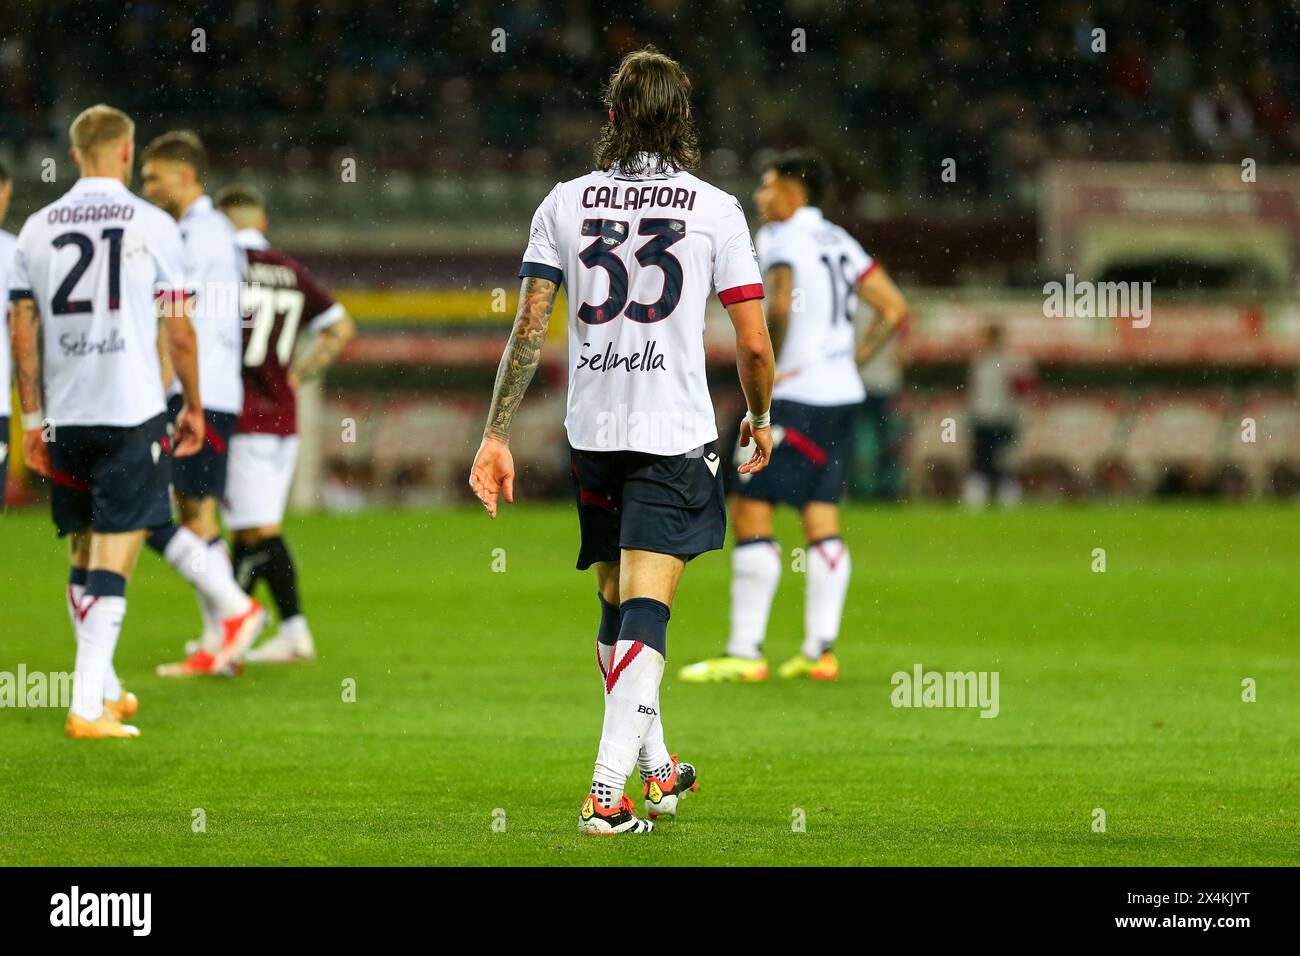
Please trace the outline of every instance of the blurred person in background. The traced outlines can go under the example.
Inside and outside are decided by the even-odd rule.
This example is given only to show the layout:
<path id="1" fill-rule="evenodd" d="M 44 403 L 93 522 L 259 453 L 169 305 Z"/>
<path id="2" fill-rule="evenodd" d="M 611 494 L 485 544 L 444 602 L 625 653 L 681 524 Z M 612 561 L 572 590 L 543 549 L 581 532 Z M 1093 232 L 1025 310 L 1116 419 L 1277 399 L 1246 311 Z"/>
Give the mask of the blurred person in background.
<path id="1" fill-rule="evenodd" d="M 13 234 L 0 229 L 0 288 L 4 293 L 3 304 L 0 304 L 0 352 L 0 513 L 4 512 L 9 447 L 11 396 L 11 361 L 7 315 L 8 303 L 8 273 L 13 259 L 17 241 Z M 12 181 L 10 173 L 4 164 L 0 162 L 0 226 L 2 226 L 7 214 L 12 194 Z"/>
<path id="2" fill-rule="evenodd" d="M 840 510 L 865 390 L 860 368 L 871 363 L 908 317 L 908 303 L 882 266 L 847 231 L 826 219 L 820 207 L 826 192 L 826 169 L 816 153 L 795 149 L 774 158 L 764 170 L 754 198 L 764 224 L 757 235 L 757 257 L 769 295 L 766 318 L 778 360 L 773 398 L 774 449 L 771 467 L 756 475 L 740 475 L 733 495 L 732 516 L 736 543 L 732 553 L 731 627 L 725 654 L 682 667 L 678 679 L 691 683 L 762 681 L 769 668 L 763 650 L 770 613 L 780 580 L 782 559 L 773 524 L 776 507 L 784 505 L 798 510 L 806 541 L 804 639 L 800 652 L 779 665 L 778 676 L 788 679 L 836 680 L 840 671 L 835 652 L 852 571 L 849 549 L 841 534 Z M 873 308 L 872 318 L 860 337 L 853 321 L 860 300 Z"/>
<path id="3" fill-rule="evenodd" d="M 973 462 L 963 492 L 963 500 L 972 507 L 983 507 L 994 493 L 1003 505 L 1017 504 L 1021 494 L 1019 482 L 1005 467 L 1005 457 L 1017 440 L 1025 398 L 1037 388 L 1036 373 L 1031 359 L 1007 348 L 1004 329 L 998 323 L 990 323 L 984 329 L 982 346 L 972 359 L 967 382 L 969 423 L 972 429 Z"/>
<path id="4" fill-rule="evenodd" d="M 199 649 L 183 661 L 161 665 L 157 673 L 168 678 L 235 674 L 243 655 L 259 635 L 267 616 L 260 604 L 240 590 L 218 520 L 218 501 L 225 497 L 229 446 L 243 402 L 240 289 L 248 263 L 229 220 L 215 209 L 204 187 L 209 167 L 207 151 L 196 134 L 177 129 L 154 138 L 142 153 L 143 194 L 176 220 L 184 247 L 185 275 L 191 297 L 187 303 L 199 342 L 199 379 L 206 424 L 205 442 L 197 453 L 174 463 L 171 480 L 179 521 L 152 529 L 146 544 L 193 583 L 203 625 Z M 168 409 L 178 414 L 182 403 L 174 384 L 169 390 Z"/>
<path id="5" fill-rule="evenodd" d="M 866 391 L 861 428 L 870 438 L 870 456 L 865 460 L 871 471 L 855 476 L 854 487 L 873 499 L 894 501 L 899 494 L 898 438 L 902 427 L 897 411 L 898 398 L 903 384 L 904 372 L 900 349 L 901 334 L 884 345 L 878 354 L 861 368 L 861 376 Z"/>
<path id="6" fill-rule="evenodd" d="M 301 608 L 296 564 L 281 531 L 298 456 L 298 422 L 296 392 L 300 384 L 320 377 L 355 334 L 355 322 L 300 262 L 272 248 L 265 235 L 268 225 L 264 198 L 253 187 L 237 184 L 219 191 L 213 203 L 236 227 L 235 239 L 247 257 L 247 281 L 242 290 L 244 405 L 229 443 L 227 492 L 221 502 L 222 518 L 231 538 L 237 582 L 251 597 L 260 579 L 266 581 L 279 613 L 278 633 L 248 651 L 245 660 L 267 664 L 314 660 L 315 644 Z M 299 337 L 310 339 L 295 361 Z"/>

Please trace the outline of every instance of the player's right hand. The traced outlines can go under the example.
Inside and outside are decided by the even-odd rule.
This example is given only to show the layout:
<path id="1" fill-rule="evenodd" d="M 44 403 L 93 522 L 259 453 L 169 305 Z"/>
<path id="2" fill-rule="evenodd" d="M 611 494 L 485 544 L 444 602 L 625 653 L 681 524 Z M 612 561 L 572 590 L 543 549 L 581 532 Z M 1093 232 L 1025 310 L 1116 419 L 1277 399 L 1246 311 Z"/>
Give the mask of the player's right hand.
<path id="1" fill-rule="evenodd" d="M 770 427 L 758 429 L 753 429 L 747 417 L 741 423 L 739 443 L 741 447 L 748 447 L 752 439 L 755 446 L 754 450 L 749 460 L 739 466 L 738 471 L 742 474 L 754 474 L 766 467 L 770 463 L 772 447 L 772 435 Z"/>
<path id="2" fill-rule="evenodd" d="M 49 448 L 45 436 L 44 427 L 24 431 L 23 448 L 24 461 L 30 469 L 43 476 L 50 477 L 52 469 L 50 461 Z"/>
<path id="3" fill-rule="evenodd" d="M 512 455 L 507 444 L 498 438 L 485 437 L 475 457 L 469 478 L 469 484 L 491 518 L 496 518 L 499 492 L 504 491 L 505 501 L 513 503 L 513 482 L 515 471 Z"/>
<path id="4" fill-rule="evenodd" d="M 203 408 L 184 404 L 175 422 L 173 456 L 178 457 L 187 457 L 198 453 L 203 447 L 206 431 Z"/>

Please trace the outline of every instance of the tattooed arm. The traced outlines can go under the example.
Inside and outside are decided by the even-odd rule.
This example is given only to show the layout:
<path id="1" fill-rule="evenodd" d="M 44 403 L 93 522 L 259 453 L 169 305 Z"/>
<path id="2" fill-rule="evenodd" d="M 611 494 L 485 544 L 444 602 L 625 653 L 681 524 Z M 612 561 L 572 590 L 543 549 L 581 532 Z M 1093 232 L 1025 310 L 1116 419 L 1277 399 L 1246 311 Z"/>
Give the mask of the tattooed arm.
<path id="1" fill-rule="evenodd" d="M 503 490 L 506 502 L 513 502 L 514 466 L 508 443 L 514 416 L 539 364 L 541 351 L 558 287 L 555 282 L 537 277 L 526 277 L 521 286 L 520 303 L 512 332 L 498 368 L 492 401 L 481 445 L 472 467 L 469 483 L 493 519 L 496 515 L 498 493 Z"/>
<path id="2" fill-rule="evenodd" d="M 332 364 L 342 350 L 356 334 L 355 321 L 346 313 L 341 319 L 321 329 L 314 337 L 307 353 L 302 359 L 290 372 L 290 383 L 296 389 L 301 383 L 309 381 L 317 377 Z"/>
<path id="3" fill-rule="evenodd" d="M 24 460 L 31 469 L 44 476 L 50 475 L 49 451 L 46 441 L 42 407 L 41 363 L 39 350 L 40 318 L 33 299 L 22 298 L 12 302 L 9 319 L 12 357 L 22 416 Z"/>

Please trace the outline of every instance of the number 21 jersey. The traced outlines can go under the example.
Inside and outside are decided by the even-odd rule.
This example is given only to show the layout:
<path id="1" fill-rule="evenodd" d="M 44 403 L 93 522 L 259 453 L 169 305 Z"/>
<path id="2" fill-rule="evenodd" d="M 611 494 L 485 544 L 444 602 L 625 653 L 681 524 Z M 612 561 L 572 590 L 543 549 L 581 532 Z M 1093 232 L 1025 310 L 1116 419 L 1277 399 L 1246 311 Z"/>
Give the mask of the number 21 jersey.
<path id="1" fill-rule="evenodd" d="M 568 315 L 569 375 L 565 425 L 572 448 L 591 451 L 636 451 L 665 456 L 682 454 L 718 438 L 707 385 L 703 333 L 707 296 L 715 289 L 724 305 L 763 297 L 762 279 L 743 211 L 736 198 L 686 172 L 669 169 L 632 177 L 616 168 L 557 184 L 535 213 L 520 276 L 544 278 L 565 286 Z"/>
<path id="2" fill-rule="evenodd" d="M 54 425 L 136 426 L 165 411 L 165 403 L 158 352 L 158 316 L 155 296 L 182 296 L 185 289 L 181 237 L 176 223 L 164 211 L 131 193 L 120 180 L 84 176 L 60 199 L 30 216 L 19 234 L 8 282 L 11 300 L 34 299 L 42 321 L 45 416 Z"/>

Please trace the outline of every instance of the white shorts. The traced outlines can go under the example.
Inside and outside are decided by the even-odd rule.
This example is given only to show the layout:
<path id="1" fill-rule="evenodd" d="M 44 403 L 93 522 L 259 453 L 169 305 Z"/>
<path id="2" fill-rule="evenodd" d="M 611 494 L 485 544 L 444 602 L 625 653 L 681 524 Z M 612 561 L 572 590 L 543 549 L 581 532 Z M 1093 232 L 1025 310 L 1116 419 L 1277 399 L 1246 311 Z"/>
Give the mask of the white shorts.
<path id="1" fill-rule="evenodd" d="M 287 436 L 253 433 L 239 433 L 230 438 L 227 468 L 226 494 L 222 502 L 222 516 L 227 529 L 239 530 L 278 525 L 282 522 L 295 469 L 299 438 L 295 435 Z"/>

